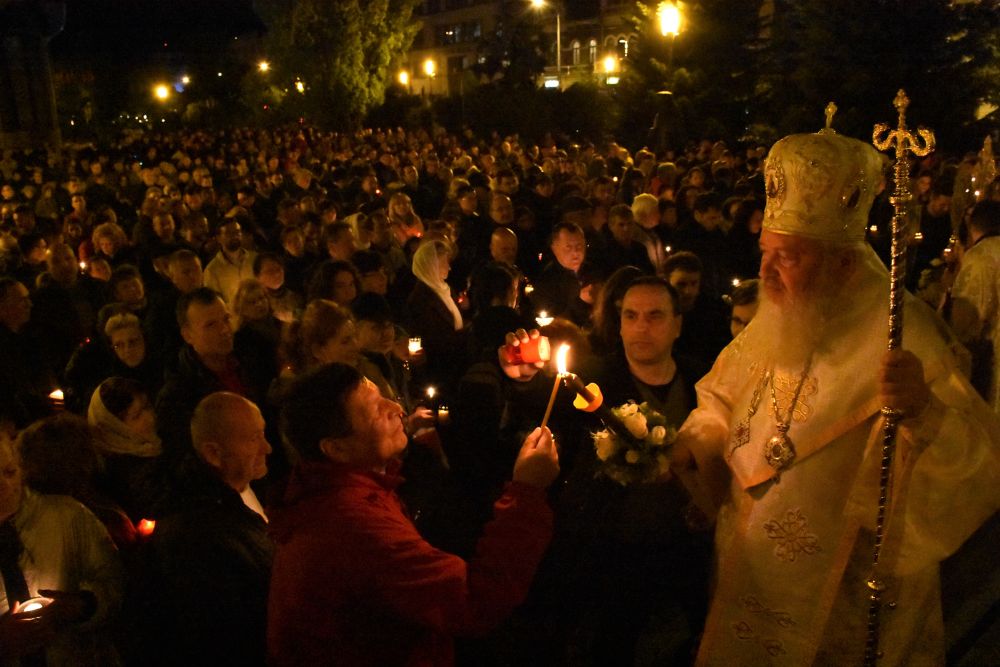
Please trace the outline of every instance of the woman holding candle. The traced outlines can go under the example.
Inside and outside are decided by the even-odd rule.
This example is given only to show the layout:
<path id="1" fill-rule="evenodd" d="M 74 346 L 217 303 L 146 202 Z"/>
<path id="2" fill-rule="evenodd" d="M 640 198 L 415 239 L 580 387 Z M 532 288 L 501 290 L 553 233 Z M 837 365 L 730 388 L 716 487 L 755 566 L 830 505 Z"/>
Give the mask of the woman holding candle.
<path id="1" fill-rule="evenodd" d="M 461 353 L 464 348 L 463 318 L 446 281 L 451 269 L 451 246 L 442 240 L 428 240 L 420 244 L 413 258 L 412 271 L 417 281 L 407 300 L 408 331 L 415 336 L 420 336 L 427 355 L 427 380 L 446 387 L 453 387 L 457 379 L 457 374 L 464 365 Z"/>

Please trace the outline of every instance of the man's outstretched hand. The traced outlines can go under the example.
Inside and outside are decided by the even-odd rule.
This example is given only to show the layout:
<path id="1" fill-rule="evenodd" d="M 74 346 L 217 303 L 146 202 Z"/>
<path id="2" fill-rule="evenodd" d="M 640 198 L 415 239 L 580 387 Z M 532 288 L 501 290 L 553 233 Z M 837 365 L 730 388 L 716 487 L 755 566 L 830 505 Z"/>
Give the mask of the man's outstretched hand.
<path id="1" fill-rule="evenodd" d="M 528 332 L 523 329 L 519 329 L 514 332 L 506 334 L 505 341 L 505 346 L 498 348 L 498 357 L 501 369 L 509 378 L 523 382 L 529 381 L 546 365 L 544 360 L 529 364 L 508 364 L 504 355 L 504 347 L 509 346 L 517 347 L 530 340 L 539 338 L 541 334 L 536 328 Z"/>

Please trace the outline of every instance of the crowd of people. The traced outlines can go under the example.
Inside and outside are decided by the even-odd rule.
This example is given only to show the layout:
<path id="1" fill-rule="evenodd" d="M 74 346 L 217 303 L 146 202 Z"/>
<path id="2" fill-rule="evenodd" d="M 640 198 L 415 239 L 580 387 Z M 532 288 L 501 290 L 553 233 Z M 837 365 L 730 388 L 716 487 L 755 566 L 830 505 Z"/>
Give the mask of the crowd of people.
<path id="1" fill-rule="evenodd" d="M 884 272 L 891 208 L 884 163 L 838 212 L 858 224 L 817 232 L 792 205 L 801 171 L 775 177 L 764 147 L 703 141 L 676 152 L 631 151 L 614 143 L 571 145 L 402 129 L 335 133 L 295 128 L 126 133 L 109 145 L 4 152 L 0 161 L 0 499 L 0 663 L 46 664 L 690 664 L 699 650 L 705 664 L 735 664 L 725 628 L 769 659 L 837 651 L 816 639 L 784 643 L 755 632 L 739 613 L 709 608 L 711 587 L 747 614 L 781 620 L 762 590 L 741 590 L 730 568 L 712 580 L 717 548 L 748 533 L 739 494 L 764 483 L 799 494 L 795 475 L 819 456 L 798 445 L 803 465 L 741 463 L 728 414 L 746 410 L 747 441 L 757 409 L 774 417 L 782 435 L 807 420 L 823 353 L 843 354 L 845 382 L 879 363 L 857 353 L 878 341 L 846 301 L 810 310 L 811 291 L 847 286 L 860 301 Z M 1000 343 L 1000 190 L 989 184 L 961 211 L 950 210 L 974 160 L 949 161 L 937 153 L 914 168 L 906 283 L 943 315 L 914 315 L 921 336 L 937 327 L 941 345 L 910 345 L 923 363 L 893 357 L 876 392 L 877 375 L 837 390 L 860 417 L 877 393 L 910 414 L 1000 408 L 996 348 Z M 515 351 L 540 336 L 570 345 L 572 370 L 601 387 L 607 405 L 645 401 L 682 431 L 675 463 L 701 479 L 701 497 L 679 472 L 656 484 L 622 486 L 602 476 L 590 438 L 599 421 L 572 408 L 572 391 L 560 389 L 549 428 L 538 428 L 553 380 L 544 363 L 523 363 Z M 940 561 L 997 507 L 990 497 L 944 540 L 921 543 Z M 825 573 L 858 544 L 820 544 L 782 541 L 785 564 L 822 550 Z M 849 491 L 865 438 L 853 436 L 850 455 L 829 463 Z M 808 486 L 784 526 L 826 514 Z M 849 349 L 807 334 L 829 320 L 852 330 Z M 997 440 L 989 415 L 967 419 L 966 437 Z M 862 255 L 792 244 L 838 242 L 838 233 L 868 249 Z M 833 604 L 838 582 L 792 573 Z M 830 418 L 809 423 L 833 439 L 856 425 Z M 774 544 L 771 532 L 761 545 L 747 538 L 743 559 Z M 757 353 L 796 372 L 763 371 Z M 983 397 L 962 393 L 963 372 Z M 980 460 L 977 482 L 997 473 Z M 707 443 L 733 444 L 720 458 Z M 725 435 L 713 435 L 722 405 Z"/>

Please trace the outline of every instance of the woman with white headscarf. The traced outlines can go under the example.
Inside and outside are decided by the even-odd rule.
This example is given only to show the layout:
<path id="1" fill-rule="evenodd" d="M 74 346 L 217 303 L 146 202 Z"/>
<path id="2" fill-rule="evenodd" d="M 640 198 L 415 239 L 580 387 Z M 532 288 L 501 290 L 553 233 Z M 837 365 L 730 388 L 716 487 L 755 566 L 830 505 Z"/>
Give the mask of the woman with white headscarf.
<path id="1" fill-rule="evenodd" d="M 412 264 L 412 272 L 418 281 L 407 299 L 407 311 L 410 335 L 420 337 L 427 356 L 427 374 L 429 380 L 444 384 L 453 384 L 465 367 L 461 354 L 464 350 L 463 318 L 446 281 L 451 265 L 451 247 L 446 241 L 435 239 L 424 241 L 415 253 Z"/>

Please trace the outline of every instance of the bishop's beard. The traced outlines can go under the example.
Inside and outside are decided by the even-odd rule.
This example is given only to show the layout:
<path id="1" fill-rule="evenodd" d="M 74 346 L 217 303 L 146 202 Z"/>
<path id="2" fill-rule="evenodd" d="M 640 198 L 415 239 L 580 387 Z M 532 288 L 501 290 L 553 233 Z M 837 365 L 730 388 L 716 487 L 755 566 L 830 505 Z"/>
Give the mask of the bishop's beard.
<path id="1" fill-rule="evenodd" d="M 812 356 L 828 351 L 835 335 L 835 322 L 848 304 L 847 291 L 824 266 L 815 281 L 810 281 L 807 288 L 795 294 L 786 293 L 780 303 L 771 298 L 765 288 L 760 291 L 760 307 L 753 321 L 757 325 L 755 335 L 761 353 L 770 365 L 793 372 L 800 372 Z"/>

